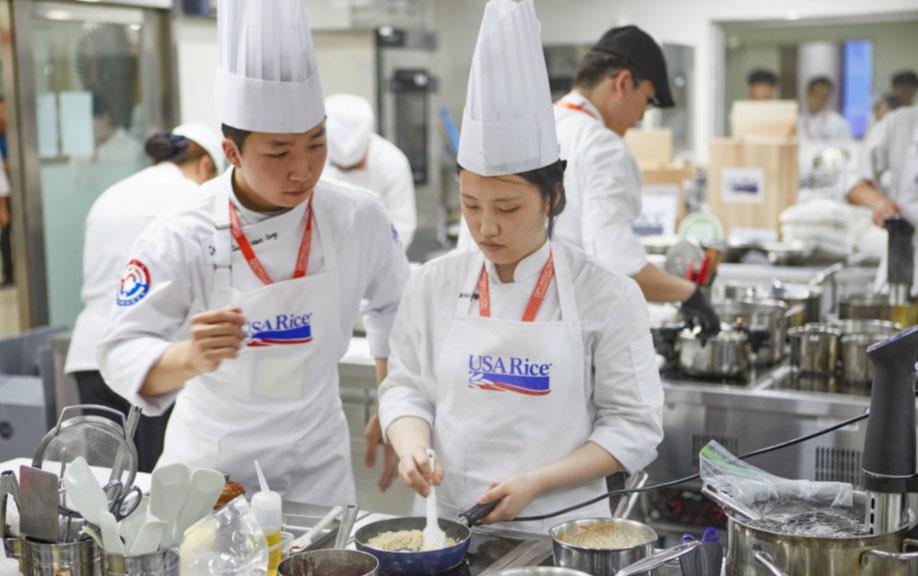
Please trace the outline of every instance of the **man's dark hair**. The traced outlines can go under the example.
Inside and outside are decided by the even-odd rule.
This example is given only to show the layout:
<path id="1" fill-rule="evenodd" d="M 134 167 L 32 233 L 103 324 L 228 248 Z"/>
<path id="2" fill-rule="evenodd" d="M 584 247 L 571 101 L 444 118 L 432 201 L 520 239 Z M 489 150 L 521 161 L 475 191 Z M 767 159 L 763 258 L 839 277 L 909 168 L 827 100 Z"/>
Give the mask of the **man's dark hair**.
<path id="1" fill-rule="evenodd" d="M 641 79 L 622 57 L 600 50 L 591 50 L 579 62 L 574 81 L 574 88 L 592 89 L 601 82 L 623 70 L 627 70 L 631 72 L 635 87 L 639 86 Z"/>
<path id="2" fill-rule="evenodd" d="M 912 70 L 902 70 L 893 75 L 892 80 L 892 86 L 899 86 L 918 87 L 918 74 Z"/>
<path id="3" fill-rule="evenodd" d="M 769 70 L 760 68 L 752 70 L 747 77 L 747 85 L 767 84 L 768 85 L 774 87 L 778 85 L 779 81 L 777 74 Z"/>
<path id="4" fill-rule="evenodd" d="M 221 130 L 224 136 L 232 141 L 237 148 L 240 154 L 242 153 L 245 139 L 253 132 L 232 127 L 225 124 L 221 124 Z"/>
<path id="5" fill-rule="evenodd" d="M 815 87 L 819 85 L 823 85 L 827 87 L 830 91 L 834 91 L 835 85 L 833 81 L 827 76 L 818 76 L 810 79 L 807 84 L 807 93 L 811 92 Z"/>

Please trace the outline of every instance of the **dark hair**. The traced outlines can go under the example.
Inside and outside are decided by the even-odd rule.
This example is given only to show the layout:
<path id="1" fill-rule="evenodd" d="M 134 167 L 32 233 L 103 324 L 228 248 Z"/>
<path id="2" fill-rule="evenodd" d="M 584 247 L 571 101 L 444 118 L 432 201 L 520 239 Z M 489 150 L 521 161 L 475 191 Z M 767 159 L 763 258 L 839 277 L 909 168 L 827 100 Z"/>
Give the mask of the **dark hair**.
<path id="1" fill-rule="evenodd" d="M 623 70 L 627 70 L 631 72 L 635 88 L 639 85 L 642 80 L 626 60 L 619 56 L 600 50 L 591 50 L 579 62 L 573 85 L 577 88 L 592 89 L 604 80 L 618 73 Z"/>
<path id="2" fill-rule="evenodd" d="M 778 76 L 770 70 L 759 68 L 760 69 L 755 69 L 750 72 L 747 77 L 747 85 L 766 84 L 773 87 L 777 86 L 779 81 Z"/>
<path id="3" fill-rule="evenodd" d="M 894 74 L 892 78 L 892 86 L 905 86 L 914 87 L 918 86 L 918 74 L 912 70 L 903 70 Z"/>
<path id="4" fill-rule="evenodd" d="M 221 130 L 224 136 L 229 139 L 234 143 L 240 154 L 242 153 L 245 139 L 253 132 L 232 127 L 225 124 L 221 124 Z"/>
<path id="5" fill-rule="evenodd" d="M 830 91 L 834 90 L 835 86 L 834 82 L 827 76 L 818 76 L 810 79 L 807 84 L 807 93 L 811 92 L 817 85 L 823 85 L 827 87 Z"/>
<path id="6" fill-rule="evenodd" d="M 169 133 L 156 133 L 145 142 L 145 152 L 158 163 L 168 161 L 180 166 L 195 161 L 208 154 L 201 146 L 185 137 Z"/>
<path id="7" fill-rule="evenodd" d="M 538 188 L 543 199 L 548 201 L 550 205 L 548 220 L 548 237 L 552 236 L 555 218 L 562 213 L 566 205 L 566 194 L 564 186 L 564 174 L 567 162 L 560 159 L 553 163 L 539 168 L 515 174 Z M 457 163 L 457 174 L 465 169 Z"/>
<path id="8" fill-rule="evenodd" d="M 886 104 L 890 110 L 894 110 L 901 106 L 901 103 L 899 99 L 891 94 L 885 93 L 878 96 L 873 102 L 872 109 L 875 110 L 882 104 Z"/>

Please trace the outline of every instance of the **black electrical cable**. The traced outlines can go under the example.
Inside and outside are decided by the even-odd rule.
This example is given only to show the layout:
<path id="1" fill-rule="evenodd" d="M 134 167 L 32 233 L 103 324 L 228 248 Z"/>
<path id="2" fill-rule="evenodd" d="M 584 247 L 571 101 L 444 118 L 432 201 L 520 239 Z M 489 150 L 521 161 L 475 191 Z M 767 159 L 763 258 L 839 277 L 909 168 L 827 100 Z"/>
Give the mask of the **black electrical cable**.
<path id="1" fill-rule="evenodd" d="M 541 521 L 562 515 L 591 505 L 615 496 L 648 492 L 688 483 L 700 479 L 700 474 L 696 474 L 648 486 L 631 489 L 617 489 L 582 503 L 550 513 L 539 515 L 513 518 L 513 522 Z M 798 444 L 837 430 L 865 419 L 869 416 L 869 409 L 863 413 L 821 430 L 812 433 L 758 449 L 739 456 L 738 459 L 744 460 Z"/>

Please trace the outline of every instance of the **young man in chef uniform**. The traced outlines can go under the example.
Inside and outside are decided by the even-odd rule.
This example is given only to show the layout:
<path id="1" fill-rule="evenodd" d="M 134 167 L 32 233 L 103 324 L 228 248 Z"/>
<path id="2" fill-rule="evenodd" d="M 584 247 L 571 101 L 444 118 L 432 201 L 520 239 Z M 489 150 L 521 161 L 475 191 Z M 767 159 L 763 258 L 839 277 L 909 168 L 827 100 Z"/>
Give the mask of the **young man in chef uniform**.
<path id="1" fill-rule="evenodd" d="M 218 16 L 220 60 L 216 81 L 217 109 L 227 137 L 222 147 L 233 168 L 204 187 L 209 198 L 151 224 L 134 246 L 123 277 L 111 326 L 100 349 L 100 370 L 113 388 L 149 413 L 159 413 L 175 402 L 160 464 L 177 462 L 216 468 L 253 489 L 256 485 L 253 459 L 259 459 L 271 486 L 288 500 L 329 505 L 355 502 L 348 429 L 339 396 L 337 362 L 347 349 L 356 314 L 364 313 L 369 343 L 380 373 L 384 373 L 388 334 L 409 269 L 381 203 L 367 191 L 320 181 L 326 154 L 323 98 L 305 7 L 301 0 L 220 0 Z"/>

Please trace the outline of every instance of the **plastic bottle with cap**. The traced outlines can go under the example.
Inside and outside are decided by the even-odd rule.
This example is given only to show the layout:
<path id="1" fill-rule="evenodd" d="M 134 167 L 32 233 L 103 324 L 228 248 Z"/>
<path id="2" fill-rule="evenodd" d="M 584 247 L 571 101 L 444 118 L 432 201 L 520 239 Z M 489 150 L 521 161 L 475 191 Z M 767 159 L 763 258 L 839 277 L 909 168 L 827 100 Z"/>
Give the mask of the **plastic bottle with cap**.
<path id="1" fill-rule="evenodd" d="M 279 565 L 282 559 L 282 548 L 281 544 L 282 538 L 281 530 L 283 519 L 281 495 L 270 490 L 259 462 L 255 459 L 255 465 L 260 487 L 260 491 L 253 495 L 251 502 L 252 509 L 261 528 L 265 535 L 269 549 L 269 560 L 267 576 L 275 576 Z"/>

